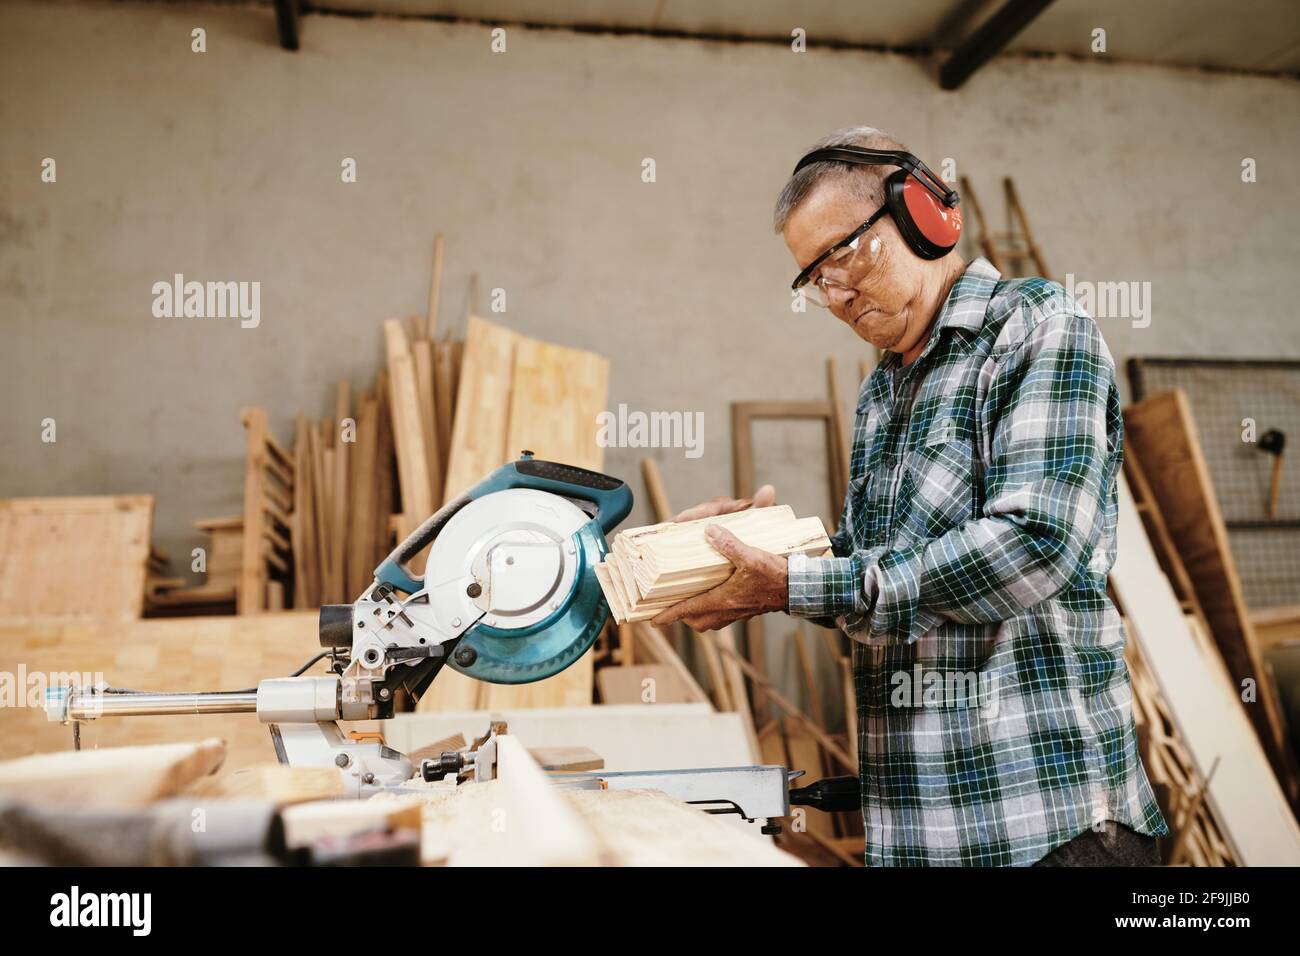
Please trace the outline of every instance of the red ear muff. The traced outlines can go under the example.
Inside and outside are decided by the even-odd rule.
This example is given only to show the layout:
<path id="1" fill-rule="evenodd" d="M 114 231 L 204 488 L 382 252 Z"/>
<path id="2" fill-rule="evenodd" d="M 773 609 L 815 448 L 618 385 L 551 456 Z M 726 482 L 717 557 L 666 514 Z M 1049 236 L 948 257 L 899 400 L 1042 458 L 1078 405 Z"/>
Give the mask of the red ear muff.
<path id="1" fill-rule="evenodd" d="M 907 170 L 899 170 L 889 176 L 886 182 L 886 200 L 899 231 L 911 249 L 923 259 L 932 260 L 944 256 L 956 246 L 962 229 L 962 214 L 959 206 L 948 207 L 924 187 Z"/>

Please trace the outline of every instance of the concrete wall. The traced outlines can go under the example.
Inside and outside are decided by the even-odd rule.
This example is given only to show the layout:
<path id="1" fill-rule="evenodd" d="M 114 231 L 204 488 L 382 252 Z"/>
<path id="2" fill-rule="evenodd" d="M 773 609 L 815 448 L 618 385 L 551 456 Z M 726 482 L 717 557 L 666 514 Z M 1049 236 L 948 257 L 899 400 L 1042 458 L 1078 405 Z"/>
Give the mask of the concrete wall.
<path id="1" fill-rule="evenodd" d="M 380 320 L 425 310 L 433 232 L 447 233 L 443 323 L 461 323 L 469 272 L 478 270 L 481 289 L 506 289 L 508 312 L 495 318 L 534 336 L 600 350 L 612 358 L 611 407 L 704 412 L 705 454 L 693 462 L 674 449 L 656 451 L 675 505 L 731 490 L 728 401 L 821 397 L 826 356 L 839 355 L 848 406 L 851 374 L 868 348 L 823 313 L 791 314 L 787 289 L 795 267 L 770 226 L 771 202 L 802 148 L 829 129 L 862 121 L 894 132 L 934 166 L 951 156 L 1000 221 L 1000 176 L 1013 174 L 1056 278 L 1151 282 L 1151 325 L 1104 318 L 1101 324 L 1118 361 L 1131 354 L 1300 355 L 1291 279 L 1300 254 L 1297 229 L 1300 85 L 1290 81 L 1072 61 L 1005 59 L 989 65 L 960 93 L 940 93 L 923 63 L 900 56 L 509 29 L 506 54 L 492 54 L 486 26 L 309 15 L 299 54 L 278 50 L 267 8 L 11 2 L 0 8 L 0 369 L 4 384 L 0 496 L 144 492 L 157 495 L 157 543 L 182 558 L 197 541 L 191 520 L 240 510 L 243 457 L 240 406 L 266 405 L 283 440 L 297 411 L 326 415 L 337 378 L 368 385 L 381 358 Z M 261 281 L 261 323 L 153 318 L 151 285 L 178 272 L 191 279 Z M 759 472 L 799 509 L 828 511 L 821 434 L 811 427 L 759 430 Z M 636 482 L 640 449 L 610 451 L 606 468 Z M 1241 158 L 1257 159 L 1259 183 L 1241 183 Z M 206 28 L 208 53 L 190 52 L 190 30 Z M 357 159 L 359 182 L 340 182 L 342 158 Z M 43 158 L 57 160 L 57 184 L 40 182 Z M 57 443 L 41 442 L 41 421 L 57 420 Z M 657 161 L 657 182 L 641 182 L 644 157 Z"/>

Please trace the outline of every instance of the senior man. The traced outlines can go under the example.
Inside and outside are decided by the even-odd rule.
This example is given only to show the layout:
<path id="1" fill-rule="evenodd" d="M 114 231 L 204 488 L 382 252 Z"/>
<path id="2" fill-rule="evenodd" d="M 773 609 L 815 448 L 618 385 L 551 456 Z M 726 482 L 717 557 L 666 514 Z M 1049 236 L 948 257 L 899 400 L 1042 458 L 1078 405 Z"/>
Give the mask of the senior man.
<path id="1" fill-rule="evenodd" d="M 737 569 L 723 585 L 661 613 L 654 623 L 683 622 L 705 631 L 776 609 L 842 629 L 852 638 L 866 858 L 869 865 L 1154 865 L 1159 861 L 1155 837 L 1167 831 L 1138 755 L 1121 620 L 1105 586 L 1115 556 L 1116 482 L 1122 459 L 1122 422 L 1112 359 L 1096 325 L 1057 283 L 1038 278 L 1006 280 L 982 257 L 968 264 L 955 251 L 961 225 L 957 196 L 898 143 L 871 127 L 832 133 L 803 158 L 779 196 L 774 221 L 801 270 L 793 287 L 886 354 L 859 392 L 850 482 L 830 557 L 778 557 L 747 546 L 720 526 L 707 529 L 708 539 Z M 767 485 L 751 500 L 715 499 L 678 515 L 684 521 L 772 503 L 776 493 Z"/>

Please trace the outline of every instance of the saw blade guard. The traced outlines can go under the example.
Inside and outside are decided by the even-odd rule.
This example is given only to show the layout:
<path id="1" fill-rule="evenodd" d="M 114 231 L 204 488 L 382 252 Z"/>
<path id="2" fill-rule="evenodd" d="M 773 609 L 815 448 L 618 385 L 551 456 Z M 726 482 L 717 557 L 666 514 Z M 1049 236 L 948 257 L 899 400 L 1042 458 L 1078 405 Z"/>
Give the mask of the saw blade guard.
<path id="1" fill-rule="evenodd" d="M 620 480 L 604 474 L 565 464 L 535 459 L 531 451 L 524 450 L 519 459 L 500 467 L 462 495 L 452 500 L 418 527 L 388 555 L 374 571 L 375 580 L 412 595 L 423 589 L 425 580 L 409 571 L 408 563 L 434 540 L 451 519 L 470 502 L 496 492 L 514 489 L 530 489 L 548 492 L 588 505 L 584 509 L 596 522 L 601 540 L 624 520 L 631 511 L 633 500 L 630 488 Z"/>
<path id="2" fill-rule="evenodd" d="M 485 622 L 496 619 L 490 615 L 469 629 L 461 639 L 449 663 L 452 668 L 475 679 L 498 684 L 523 684 L 545 679 L 561 672 L 577 660 L 591 647 L 604 624 L 608 609 L 593 568 L 605 557 L 607 547 L 601 525 L 594 518 L 572 535 L 574 575 L 567 593 L 557 601 L 558 608 L 539 621 L 520 627 L 500 627 Z"/>

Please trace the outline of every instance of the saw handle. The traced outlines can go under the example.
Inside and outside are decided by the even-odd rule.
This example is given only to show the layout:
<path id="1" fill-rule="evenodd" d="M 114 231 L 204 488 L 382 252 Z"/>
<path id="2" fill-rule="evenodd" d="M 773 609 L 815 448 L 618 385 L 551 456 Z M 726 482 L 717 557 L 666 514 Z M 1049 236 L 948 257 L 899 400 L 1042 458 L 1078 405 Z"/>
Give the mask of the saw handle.
<path id="1" fill-rule="evenodd" d="M 596 505 L 595 517 L 605 534 L 610 534 L 630 513 L 633 502 L 631 490 L 624 481 L 605 474 L 561 463 L 534 459 L 531 452 L 524 451 L 518 460 L 499 469 L 482 484 L 500 481 L 506 482 L 489 489 L 495 491 L 510 488 L 528 488 L 551 492 L 566 497 L 588 501 Z"/>

